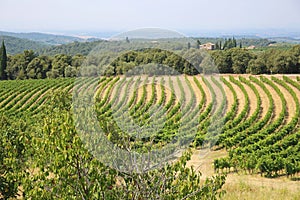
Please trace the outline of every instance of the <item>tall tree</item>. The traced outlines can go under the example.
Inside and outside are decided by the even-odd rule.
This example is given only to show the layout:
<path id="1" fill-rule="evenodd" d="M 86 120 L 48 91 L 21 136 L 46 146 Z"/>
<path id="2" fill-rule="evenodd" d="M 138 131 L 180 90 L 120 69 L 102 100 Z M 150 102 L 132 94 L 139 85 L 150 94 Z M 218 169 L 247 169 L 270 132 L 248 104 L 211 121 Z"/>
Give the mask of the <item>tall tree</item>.
<path id="1" fill-rule="evenodd" d="M 130 43 L 129 39 L 130 38 L 126 37 L 126 42 L 129 43 Z"/>
<path id="2" fill-rule="evenodd" d="M 219 47 L 219 43 L 217 42 L 216 41 L 215 48 L 217 50 L 221 49 Z"/>
<path id="3" fill-rule="evenodd" d="M 6 80 L 7 78 L 6 74 L 7 62 L 7 57 L 6 50 L 4 42 L 4 39 L 2 42 L 2 45 L 0 49 L 0 79 L 2 80 Z"/>
<path id="4" fill-rule="evenodd" d="M 227 49 L 228 43 L 227 38 L 225 38 L 225 41 L 222 49 L 224 50 Z"/>
<path id="5" fill-rule="evenodd" d="M 199 39 L 197 41 L 197 46 L 196 46 L 198 50 L 200 47 L 201 43 Z"/>
<path id="6" fill-rule="evenodd" d="M 236 37 L 233 37 L 232 42 L 233 42 L 232 46 L 235 47 L 237 47 L 237 42 L 235 38 Z"/>

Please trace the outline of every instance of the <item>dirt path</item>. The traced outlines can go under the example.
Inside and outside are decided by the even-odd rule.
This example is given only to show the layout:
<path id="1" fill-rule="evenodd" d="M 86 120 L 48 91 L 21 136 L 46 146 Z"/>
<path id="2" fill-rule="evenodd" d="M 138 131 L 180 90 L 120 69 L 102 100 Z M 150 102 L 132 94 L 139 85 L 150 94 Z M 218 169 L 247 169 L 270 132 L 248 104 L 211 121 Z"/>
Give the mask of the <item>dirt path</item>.
<path id="1" fill-rule="evenodd" d="M 238 102 L 237 115 L 239 115 L 242 111 L 245 105 L 245 97 L 242 91 L 236 84 L 232 83 L 229 79 L 229 77 L 223 77 L 234 87 L 232 88 L 236 91 L 237 95 Z"/>
<path id="2" fill-rule="evenodd" d="M 35 102 L 32 102 L 30 106 L 27 108 L 29 109 L 34 106 L 38 101 L 39 103 L 39 100 L 45 96 L 45 95 L 49 93 L 49 90 L 45 91 L 45 92 L 41 94 L 37 94 L 40 95 Z M 34 96 L 30 98 L 27 102 L 24 103 L 22 107 L 21 107 L 16 111 L 18 111 L 22 110 L 25 106 L 26 105 L 31 102 L 31 100 L 34 98 L 35 94 Z M 39 105 L 40 106 L 43 104 Z"/>
<path id="3" fill-rule="evenodd" d="M 206 95 L 206 103 L 205 107 L 206 106 L 210 103 L 211 103 L 212 99 L 211 93 L 209 89 L 205 83 L 203 81 L 201 76 L 196 76 L 197 79 L 203 88 L 204 91 Z"/>
<path id="4" fill-rule="evenodd" d="M 269 85 L 265 83 L 264 84 L 266 87 L 270 92 L 272 96 L 274 104 L 273 115 L 275 119 L 278 118 L 280 111 L 281 113 L 282 107 L 282 103 L 280 98 L 276 91 Z"/>
<path id="5" fill-rule="evenodd" d="M 296 105 L 295 101 L 294 101 L 292 96 L 287 89 L 286 89 L 282 86 L 278 84 L 273 81 L 283 94 L 286 101 L 286 103 L 288 115 L 286 118 L 286 123 L 289 123 L 292 119 L 295 113 L 296 109 Z M 282 77 L 277 77 L 277 78 L 282 80 Z"/>
<path id="6" fill-rule="evenodd" d="M 251 87 L 250 87 L 246 84 L 242 82 L 241 82 L 244 87 L 246 90 L 248 94 L 249 100 L 249 106 L 248 117 L 252 115 L 253 115 L 253 114 L 255 111 L 257 107 L 257 102 L 258 100 L 254 92 Z"/>
<path id="7" fill-rule="evenodd" d="M 187 76 L 187 78 L 191 84 L 191 86 L 193 90 L 196 97 L 196 98 L 197 106 L 203 98 L 198 88 L 198 87 L 194 81 L 194 80 L 193 76 Z"/>
<path id="8" fill-rule="evenodd" d="M 256 88 L 257 89 L 261 99 L 261 111 L 260 118 L 263 118 L 266 114 L 270 106 L 269 104 L 269 100 L 267 95 L 261 87 L 257 84 L 253 82 L 251 82 Z"/>
<path id="9" fill-rule="evenodd" d="M 161 93 L 162 91 L 160 84 L 160 82 L 158 82 L 155 84 L 156 96 L 156 103 L 155 101 L 154 105 L 158 102 L 159 102 L 162 97 Z"/>
<path id="10" fill-rule="evenodd" d="M 224 87 L 223 87 L 224 89 L 226 94 L 227 102 L 227 108 L 226 112 L 229 112 L 234 102 L 234 97 L 232 92 L 229 87 L 224 84 L 223 83 Z"/>

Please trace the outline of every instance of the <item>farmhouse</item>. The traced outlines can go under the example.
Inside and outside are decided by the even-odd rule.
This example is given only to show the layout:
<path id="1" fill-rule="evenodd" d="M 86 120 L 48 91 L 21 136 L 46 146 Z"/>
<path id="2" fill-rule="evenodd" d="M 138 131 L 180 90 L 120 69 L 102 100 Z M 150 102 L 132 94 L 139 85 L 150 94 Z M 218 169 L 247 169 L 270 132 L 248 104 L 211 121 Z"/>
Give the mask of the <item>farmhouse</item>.
<path id="1" fill-rule="evenodd" d="M 213 50 L 215 49 L 215 44 L 211 43 L 205 43 L 207 44 L 200 45 L 200 49 Z"/>
<path id="2" fill-rule="evenodd" d="M 255 47 L 257 46 L 252 45 L 246 48 L 250 50 L 257 48 Z"/>

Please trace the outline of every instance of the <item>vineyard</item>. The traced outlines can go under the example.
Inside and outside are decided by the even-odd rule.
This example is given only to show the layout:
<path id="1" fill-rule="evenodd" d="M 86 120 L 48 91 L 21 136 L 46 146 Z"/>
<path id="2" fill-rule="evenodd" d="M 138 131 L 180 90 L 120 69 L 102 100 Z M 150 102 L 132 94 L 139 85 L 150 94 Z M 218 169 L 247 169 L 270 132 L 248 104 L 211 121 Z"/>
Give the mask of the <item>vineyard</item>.
<path id="1" fill-rule="evenodd" d="M 265 177 L 272 178 L 282 176 L 294 179 L 299 179 L 300 167 L 300 77 L 292 76 L 237 76 L 226 75 L 222 76 L 150 76 L 85 78 L 81 80 L 69 79 L 56 79 L 1 81 L 0 94 L 0 112 L 5 115 L 21 117 L 25 114 L 35 116 L 51 106 L 55 109 L 55 105 L 49 103 L 55 93 L 69 94 L 74 95 L 74 91 L 94 91 L 95 109 L 100 126 L 110 141 L 119 146 L 140 152 L 146 152 L 148 148 L 155 149 L 166 146 L 182 133 L 189 143 L 189 147 L 197 149 L 208 148 L 212 151 L 226 150 L 226 157 L 216 158 L 212 164 L 216 174 L 225 172 L 232 173 L 260 174 Z M 146 127 L 151 123 L 163 124 L 158 131 L 150 137 L 140 138 L 126 135 L 129 131 L 134 130 L 131 123 Z M 155 106 L 162 107 L 165 113 L 156 113 L 154 122 L 152 118 Z M 149 134 L 154 129 L 146 129 L 143 134 Z M 58 102 L 57 106 L 69 105 Z"/>

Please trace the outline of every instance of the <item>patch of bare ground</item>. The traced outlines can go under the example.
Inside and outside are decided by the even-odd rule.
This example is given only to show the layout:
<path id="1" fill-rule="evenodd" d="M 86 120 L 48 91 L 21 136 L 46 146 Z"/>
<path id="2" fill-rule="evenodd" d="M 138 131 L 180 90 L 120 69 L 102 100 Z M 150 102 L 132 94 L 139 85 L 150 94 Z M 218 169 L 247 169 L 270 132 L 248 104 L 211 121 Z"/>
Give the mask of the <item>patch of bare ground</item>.
<path id="1" fill-rule="evenodd" d="M 152 96 L 152 89 L 153 91 L 152 86 L 151 84 L 147 84 L 146 87 L 146 92 L 147 90 L 146 97 L 146 102 L 149 102 Z M 157 92 L 155 91 L 154 91 L 155 93 Z"/>
<path id="2" fill-rule="evenodd" d="M 30 109 L 46 95 L 50 93 L 51 90 L 48 90 L 46 91 L 43 93 L 38 95 L 40 95 L 36 100 L 36 101 L 31 104 L 28 108 L 29 109 Z M 32 98 L 34 98 L 34 96 L 32 96 L 27 102 L 22 105 L 23 106 L 19 108 L 18 111 L 22 110 L 25 106 L 28 102 L 29 103 Z M 36 108 L 37 109 L 44 105 L 45 101 L 45 100 Z M 60 87 L 54 90 L 60 89 L 62 88 Z"/>
<path id="3" fill-rule="evenodd" d="M 140 86 L 143 82 L 142 78 L 139 80 L 138 81 L 139 77 L 137 75 L 136 78 L 135 76 L 131 85 L 130 84 L 131 88 L 130 86 L 127 91 L 122 91 L 126 94 L 124 95 L 128 95 L 127 101 L 126 104 L 130 101 L 131 98 L 133 98 L 134 91 L 136 91 Z M 138 91 L 136 95 L 138 96 L 134 97 L 136 98 L 135 102 L 139 101 L 137 99 L 139 95 L 138 95 Z M 132 106 L 136 105 L 135 104 L 134 102 Z"/>
<path id="4" fill-rule="evenodd" d="M 270 105 L 269 104 L 269 100 L 267 95 L 263 89 L 257 84 L 255 82 L 251 82 L 256 88 L 260 96 L 261 100 L 261 110 L 260 117 L 263 118 L 266 114 L 268 110 Z"/>
<path id="5" fill-rule="evenodd" d="M 246 90 L 248 94 L 249 100 L 249 107 L 248 116 L 254 115 L 253 114 L 255 111 L 257 107 L 257 102 L 258 100 L 254 92 L 251 87 L 250 87 L 246 84 L 242 82 L 240 83 L 243 85 Z"/>
<path id="6" fill-rule="evenodd" d="M 10 105 L 11 103 L 12 105 L 11 101 L 12 102 L 16 99 L 28 92 L 29 91 L 26 91 L 22 92 L 17 95 L 9 102 L 6 101 L 8 100 L 5 100 L 1 102 L 0 103 L 0 108 L 2 108 L 2 109 Z M 8 97 L 6 98 L 9 98 L 13 95 L 15 94 L 12 94 Z"/>
<path id="7" fill-rule="evenodd" d="M 296 104 L 292 96 L 288 90 L 279 84 L 278 84 L 274 82 L 283 94 L 286 101 L 287 111 L 286 123 L 290 122 L 292 119 L 295 113 L 296 109 Z M 282 76 L 278 76 L 275 78 L 282 79 Z"/>
<path id="8" fill-rule="evenodd" d="M 139 102 L 140 101 L 142 97 L 144 92 L 143 93 L 143 88 L 146 84 L 146 89 L 148 84 L 149 84 L 149 77 L 147 80 L 147 76 L 141 76 L 141 80 L 139 85 L 138 86 L 136 90 L 137 90 L 137 93 L 136 102 Z M 147 89 L 146 92 L 144 102 L 146 98 L 147 100 L 147 96 L 150 95 L 151 95 L 151 90 L 148 91 Z"/>
<path id="9" fill-rule="evenodd" d="M 144 84 L 140 85 L 137 89 L 137 93 L 136 102 L 139 102 L 142 98 L 144 92 L 143 88 Z M 150 91 L 146 91 L 146 92 L 145 96 L 146 94 L 145 99 L 147 95 L 147 93 L 151 92 L 151 89 Z M 143 102 L 145 100 L 144 98 Z"/>
<path id="10" fill-rule="evenodd" d="M 184 83 L 185 83 L 184 76 L 178 75 L 180 76 L 170 76 L 170 78 L 172 82 L 175 94 L 176 100 L 179 102 L 180 101 L 182 97 L 187 98 L 189 95 L 190 97 L 190 92 L 188 88 L 187 87 Z M 185 92 L 187 93 L 182 93 L 180 89 L 180 87 L 177 79 L 179 78 L 179 81 L 180 79 L 182 86 L 185 88 L 184 91 Z M 169 81 L 169 78 L 166 79 Z"/>
<path id="11" fill-rule="evenodd" d="M 227 154 L 228 153 L 224 150 L 214 151 L 206 150 L 202 150 L 194 149 L 190 160 L 188 161 L 187 166 L 188 167 L 189 167 L 193 166 L 196 170 L 201 172 L 203 178 L 207 178 L 212 176 L 215 174 L 213 166 L 213 161 L 218 158 L 225 157 Z"/>
<path id="12" fill-rule="evenodd" d="M 131 91 L 134 85 L 135 81 L 133 80 L 132 79 L 132 83 L 127 83 L 131 80 L 129 79 L 131 78 L 125 77 L 126 80 L 125 81 L 123 85 L 122 87 L 121 85 L 121 88 L 118 95 L 119 95 L 118 101 L 115 104 L 121 103 L 120 102 L 126 94 L 128 96 L 126 97 L 125 98 L 123 104 L 124 106 L 128 100 L 127 98 L 131 98 L 129 97 L 131 93 L 128 91 Z M 128 84 L 127 90 L 126 92 L 126 87 Z"/>
<path id="13" fill-rule="evenodd" d="M 125 87 L 126 83 L 126 79 L 122 84 L 123 79 L 124 80 L 121 76 L 119 80 L 117 83 L 116 83 L 111 92 L 110 98 L 110 102 L 115 96 L 118 96 L 116 100 L 117 102 L 121 96 L 119 95 L 121 94 L 119 94 L 123 87 Z"/>
<path id="14" fill-rule="evenodd" d="M 214 109 L 213 113 L 214 112 L 220 109 L 222 105 L 223 97 L 224 99 L 222 92 L 220 87 L 219 89 L 219 86 L 214 82 L 218 82 L 222 85 L 221 81 L 220 81 L 218 76 L 213 76 L 213 79 L 214 77 L 215 81 L 213 81 L 212 76 L 205 76 L 206 81 L 210 84 L 212 88 L 214 93 L 215 93 L 215 99 L 216 99 L 214 103 Z M 226 106 L 224 109 L 226 110 Z"/>
<path id="15" fill-rule="evenodd" d="M 194 77 L 192 76 L 187 76 L 187 78 L 189 81 L 191 85 L 193 91 L 195 95 L 197 104 L 198 105 L 203 98 L 198 88 L 198 87 L 194 81 Z"/>
<path id="16" fill-rule="evenodd" d="M 276 91 L 275 91 L 273 87 L 272 87 L 268 84 L 264 83 L 265 87 L 269 90 L 272 96 L 274 105 L 273 114 L 273 116 L 275 119 L 278 118 L 279 115 L 282 110 L 282 103 L 280 98 Z"/>
<path id="17" fill-rule="evenodd" d="M 170 84 L 169 76 L 165 76 L 164 78 L 165 82 L 164 87 L 165 87 L 166 99 L 166 103 L 169 102 L 170 98 L 171 99 L 172 92 Z M 171 76 L 171 84 L 173 85 L 175 92 L 175 105 L 179 100 L 180 96 L 178 96 L 178 87 L 175 87 L 176 82 L 177 82 L 175 77 L 175 80 L 173 76 L 173 79 Z"/>
<path id="18" fill-rule="evenodd" d="M 38 93 L 37 95 L 40 95 L 36 100 L 35 102 L 31 102 L 33 103 L 29 106 L 29 109 L 35 105 L 37 101 L 38 102 L 39 102 L 40 99 L 44 97 L 47 93 L 49 93 L 48 89 L 47 91 L 41 94 Z M 26 105 L 28 105 L 31 101 L 36 95 L 34 95 L 24 103 L 18 110 L 18 111 L 23 109 Z M 42 105 L 41 103 L 40 107 Z"/>
<path id="19" fill-rule="evenodd" d="M 106 95 L 106 91 L 107 91 L 111 83 L 111 81 L 109 82 L 103 87 L 101 91 L 99 91 L 99 93 L 98 92 L 99 89 L 101 89 L 101 88 L 104 83 L 104 82 L 100 84 L 96 93 L 97 93 L 98 93 L 98 96 L 98 97 L 102 99 Z M 81 88 L 85 87 L 85 85 L 81 87 Z M 79 91 L 81 90 L 80 88 Z"/>
<path id="20" fill-rule="evenodd" d="M 167 76 L 160 76 L 155 78 L 155 82 L 156 98 L 156 102 L 160 101 L 161 97 L 162 99 L 161 93 L 162 89 L 161 88 L 161 79 L 164 79 L 164 83 L 163 85 L 165 93 L 165 103 L 166 103 L 170 100 L 171 96 L 171 92 L 169 84 L 169 77 Z M 152 78 L 150 77 L 148 81 L 148 83 L 146 87 L 147 94 L 146 95 L 146 101 L 149 101 L 151 97 L 152 93 Z M 141 96 L 143 89 L 142 87 L 139 87 L 138 92 L 139 93 L 138 96 Z M 174 80 L 173 83 L 174 85 Z M 139 100 L 139 97 L 138 98 Z"/>
<path id="21" fill-rule="evenodd" d="M 206 103 L 205 107 L 206 106 L 210 103 L 211 103 L 212 99 L 212 95 L 209 89 L 205 83 L 203 81 L 201 76 L 199 75 L 195 77 L 197 78 L 197 79 L 203 88 L 204 92 L 206 95 Z"/>
<path id="22" fill-rule="evenodd" d="M 300 102 L 300 90 L 290 84 L 289 85 L 293 90 L 295 92 L 298 99 L 298 102 Z M 296 78 L 291 78 L 291 79 L 299 84 L 300 84 L 299 82 L 297 82 Z M 298 130 L 300 128 L 300 124 L 298 122 Z"/>
<path id="23" fill-rule="evenodd" d="M 236 84 L 232 83 L 229 79 L 230 78 L 225 76 L 224 78 L 232 85 L 234 90 L 236 91 L 237 95 L 238 102 L 237 115 L 239 115 L 242 111 L 244 109 L 245 103 L 245 97 L 242 91 Z M 235 78 L 237 79 L 236 76 Z"/>
<path id="24" fill-rule="evenodd" d="M 229 87 L 224 84 L 223 84 L 224 86 L 223 87 L 225 91 L 227 100 L 227 108 L 226 112 L 229 112 L 234 102 L 234 97 L 232 92 Z"/>
<path id="25" fill-rule="evenodd" d="M 184 91 L 183 95 L 185 96 L 185 102 L 186 100 L 185 104 L 187 105 L 192 99 L 192 93 L 194 93 L 194 90 L 190 90 L 192 89 L 190 88 L 184 75 L 180 76 L 179 77 L 179 81 L 180 79 L 183 89 L 183 93 Z"/>
<path id="26" fill-rule="evenodd" d="M 162 97 L 161 93 L 162 91 L 160 83 L 159 82 L 155 84 L 156 96 L 156 103 L 154 103 L 155 105 L 158 101 L 159 102 Z"/>
<path id="27" fill-rule="evenodd" d="M 21 106 L 16 110 L 20 110 L 30 103 L 32 100 L 34 98 L 39 95 L 41 96 L 45 93 L 40 94 L 42 93 L 38 92 L 32 95 L 31 96 L 28 100 L 24 102 L 22 106 Z M 31 103 L 33 104 L 36 102 Z M 26 98 L 25 96 L 24 98 Z M 38 98 L 39 100 L 39 97 Z"/>
<path id="28" fill-rule="evenodd" d="M 145 86 L 146 88 L 146 93 L 144 99 L 145 97 L 144 102 L 145 103 L 147 103 L 150 99 L 152 95 L 152 88 L 151 84 L 147 84 L 145 85 L 141 85 L 137 90 L 137 101 L 135 102 L 139 102 L 141 99 L 143 95 L 144 91 L 143 87 Z"/>

